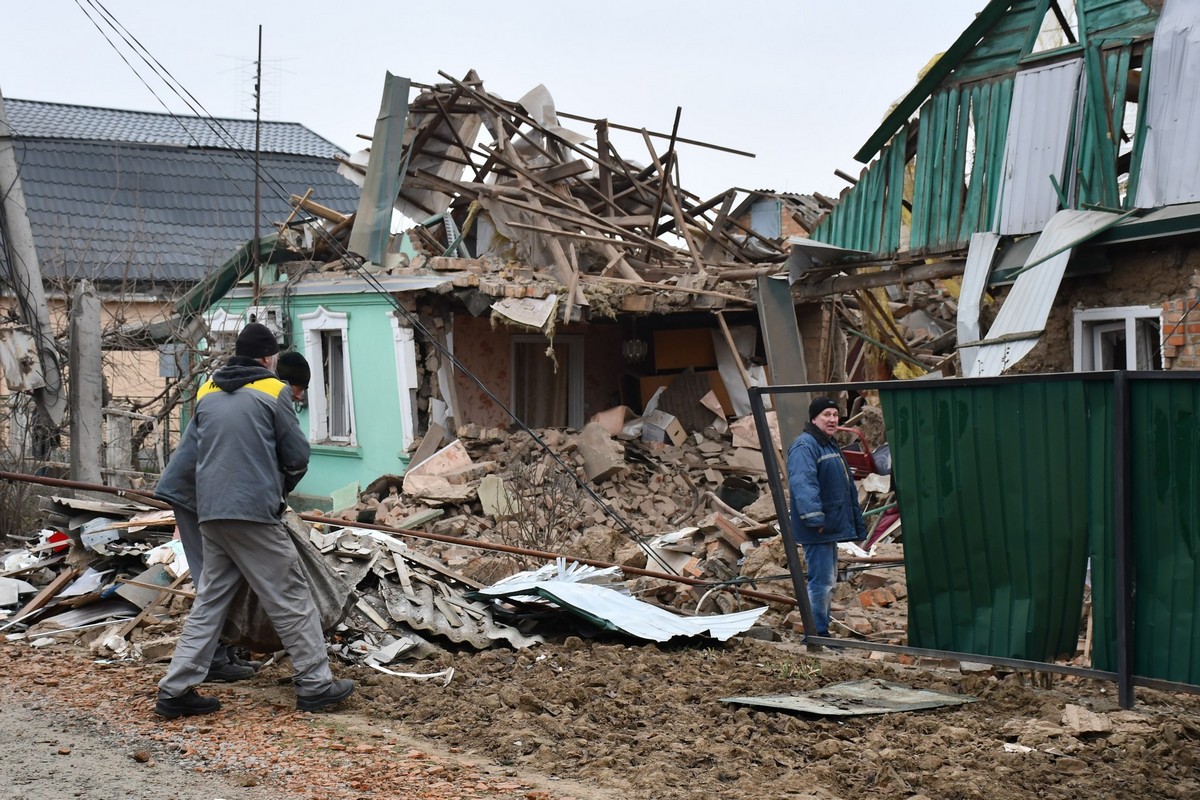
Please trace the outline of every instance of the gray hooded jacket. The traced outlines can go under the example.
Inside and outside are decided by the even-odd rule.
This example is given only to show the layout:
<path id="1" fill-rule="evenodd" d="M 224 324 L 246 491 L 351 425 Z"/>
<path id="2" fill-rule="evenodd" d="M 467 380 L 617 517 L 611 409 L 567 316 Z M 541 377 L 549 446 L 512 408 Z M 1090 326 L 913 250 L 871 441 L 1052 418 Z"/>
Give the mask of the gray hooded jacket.
<path id="1" fill-rule="evenodd" d="M 284 497 L 297 485 L 306 472 L 311 448 L 298 423 L 287 385 L 253 359 L 235 356 L 198 390 L 195 413 L 189 429 L 196 429 L 196 510 L 200 522 L 231 519 L 268 523 L 279 521 Z"/>

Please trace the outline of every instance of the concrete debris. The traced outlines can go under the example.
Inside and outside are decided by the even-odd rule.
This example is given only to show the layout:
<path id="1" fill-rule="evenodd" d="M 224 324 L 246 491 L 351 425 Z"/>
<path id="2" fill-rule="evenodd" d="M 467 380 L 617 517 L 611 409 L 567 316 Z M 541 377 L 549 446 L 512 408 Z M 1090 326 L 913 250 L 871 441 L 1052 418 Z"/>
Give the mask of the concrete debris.
<path id="1" fill-rule="evenodd" d="M 723 433 L 712 427 L 679 438 L 679 443 L 643 441 L 629 410 L 617 406 L 605 425 L 598 420 L 581 431 L 554 428 L 515 432 L 466 425 L 450 443 L 432 450 L 407 476 L 379 476 L 352 506 L 334 515 L 292 519 L 320 557 L 359 584 L 357 592 L 333 638 L 333 650 L 344 659 L 380 667 L 427 656 L 443 645 L 530 647 L 541 641 L 535 630 L 540 615 L 514 613 L 476 594 L 511 575 L 544 565 L 546 557 L 613 565 L 587 578 L 664 611 L 709 617 L 751 611 L 769 627 L 802 630 L 793 607 L 750 600 L 740 589 L 790 596 L 790 578 L 760 451 L 749 446 L 746 423 Z M 43 500 L 45 530 L 28 537 L 28 546 L 5 553 L 6 578 L 20 578 L 30 588 L 0 594 L 0 616 L 11 636 L 26 637 L 33 625 L 42 639 L 80 638 L 102 657 L 163 658 L 195 596 L 170 513 L 136 503 L 56 496 Z M 901 640 L 905 631 L 902 559 L 898 519 L 865 551 L 843 557 L 842 581 L 835 595 L 834 619 L 844 634 Z M 893 500 L 886 476 L 869 475 L 861 486 L 873 522 Z M 98 614 L 83 622 L 63 614 L 90 608 Z M 573 573 L 558 565 L 557 581 Z M 107 597 L 121 606 L 100 605 Z"/>

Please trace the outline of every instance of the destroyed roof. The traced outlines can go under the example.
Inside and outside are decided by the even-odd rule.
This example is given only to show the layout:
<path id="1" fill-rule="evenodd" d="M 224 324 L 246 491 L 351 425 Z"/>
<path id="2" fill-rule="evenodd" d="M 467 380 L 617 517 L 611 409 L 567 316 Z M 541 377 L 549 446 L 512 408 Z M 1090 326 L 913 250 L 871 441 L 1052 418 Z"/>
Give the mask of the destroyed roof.
<path id="1" fill-rule="evenodd" d="M 346 268 L 340 257 L 348 249 L 368 261 L 370 270 L 397 274 L 427 268 L 465 273 L 454 285 L 468 285 L 491 297 L 547 297 L 547 287 L 558 296 L 563 319 L 579 319 L 602 292 L 605 311 L 671 311 L 689 307 L 719 307 L 727 301 L 751 303 L 752 280 L 765 272 L 782 272 L 789 247 L 785 236 L 762 236 L 732 212 L 743 190 L 731 189 L 704 200 L 677 183 L 682 145 L 727 148 L 592 119 L 579 130 L 565 127 L 546 88 L 540 85 L 515 102 L 485 91 L 479 77 L 471 71 L 461 81 L 439 72 L 448 82 L 424 87 L 409 101 L 409 80 L 389 75 L 371 152 L 343 162 L 343 174 L 371 188 L 365 212 L 352 219 L 325 218 L 338 233 L 340 246 L 330 246 L 329 237 L 318 237 L 315 249 L 298 232 L 283 235 L 306 259 L 329 262 L 331 270 Z M 406 231 L 407 242 L 388 239 L 389 214 L 378 211 L 392 205 L 409 219 L 425 221 Z M 641 164 L 616 150 L 609 131 L 635 132 Z M 398 253 L 414 250 L 419 256 L 411 261 Z M 562 114 L 563 119 L 583 120 L 588 118 Z"/>
<path id="2" fill-rule="evenodd" d="M 253 123 L 222 120 L 237 147 L 221 144 L 203 119 L 6 99 L 30 221 L 44 277 L 53 281 L 86 277 L 99 282 L 191 283 L 199 280 L 254 235 Z M 295 123 L 266 123 L 261 166 L 266 179 L 261 190 L 262 226 L 267 231 L 294 212 L 285 197 L 312 189 L 314 199 L 329 207 L 349 211 L 357 204 L 359 189 L 336 173 L 335 146 Z M 188 137 L 196 133 L 200 146 Z M 250 125 L 248 153 L 246 125 Z"/>
<path id="3" fill-rule="evenodd" d="M 957 81 L 976 79 L 1017 68 L 1034 46 L 1037 33 L 1047 15 L 1062 13 L 1039 0 L 991 0 L 951 45 L 935 59 L 908 94 L 895 105 L 854 157 L 864 164 L 871 159 L 947 78 Z M 1104 38 L 1121 37 L 1135 38 L 1152 34 L 1157 16 L 1154 5 L 1143 0 L 1076 0 L 1076 13 L 1082 11 L 1076 24 L 1083 29 L 1083 40 L 1092 43 Z"/>
<path id="4" fill-rule="evenodd" d="M 1189 80 L 1174 73 L 1172 64 L 1193 63 L 1186 36 L 1197 17 L 1195 4 L 1174 4 L 1164 16 L 1142 0 L 1081 0 L 1074 4 L 1078 17 L 1074 22 L 1056 5 L 1034 0 L 993 0 L 921 77 L 912 91 L 895 107 L 855 157 L 862 161 L 875 158 L 840 196 L 838 204 L 811 233 L 814 239 L 889 259 L 904 253 L 926 255 L 965 252 L 972 234 L 992 230 L 1009 236 L 1038 233 L 1058 208 L 1147 208 L 1197 199 L 1191 173 L 1169 160 L 1182 136 L 1192 137 Z M 1182 181 L 1154 181 L 1155 175 L 1186 176 Z M 1170 184 L 1166 191 L 1146 191 L 1158 183 Z"/>

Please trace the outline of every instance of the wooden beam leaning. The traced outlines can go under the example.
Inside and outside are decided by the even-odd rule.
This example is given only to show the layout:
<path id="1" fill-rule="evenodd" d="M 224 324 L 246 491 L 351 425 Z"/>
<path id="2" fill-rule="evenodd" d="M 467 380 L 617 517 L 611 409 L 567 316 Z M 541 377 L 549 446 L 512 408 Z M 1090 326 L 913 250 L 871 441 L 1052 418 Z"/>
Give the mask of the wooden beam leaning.
<path id="1" fill-rule="evenodd" d="M 659 188 L 657 198 L 652 210 L 655 219 L 650 231 L 650 238 L 657 238 L 660 233 L 658 220 L 662 217 L 662 205 L 666 188 L 670 180 L 670 172 L 673 164 L 674 150 L 682 108 L 678 105 L 676 112 L 667 150 L 660 164 L 656 158 L 655 162 L 660 177 Z M 649 145 L 649 135 L 647 131 L 643 131 L 643 135 Z"/>
<path id="2" fill-rule="evenodd" d="M 706 273 L 703 263 L 700 259 L 698 251 L 684 220 L 678 197 L 674 192 L 674 188 L 670 183 L 670 175 L 664 171 L 648 134 L 643 130 L 643 138 L 654 163 L 661 176 L 673 209 L 677 225 L 687 244 L 688 251 L 699 273 Z"/>
<path id="3" fill-rule="evenodd" d="M 753 382 L 750 377 L 746 369 L 741 356 L 737 349 L 730 330 L 722 312 L 718 310 L 714 312 L 725 340 L 736 365 L 745 388 L 749 389 L 753 386 Z"/>
<path id="4" fill-rule="evenodd" d="M 117 635 L 121 638 L 126 637 L 135 629 L 166 599 L 183 583 L 190 578 L 190 570 L 186 570 L 167 587 L 159 587 L 159 593 L 148 605 L 143 608 L 139 614 L 132 618 L 120 628 Z"/>
<path id="5" fill-rule="evenodd" d="M 793 297 L 799 300 L 814 300 L 866 288 L 895 285 L 900 285 L 927 280 L 933 280 L 962 275 L 965 269 L 965 259 L 953 258 L 929 264 L 920 264 L 905 268 L 897 267 L 877 272 L 837 276 L 811 284 L 796 283 L 792 287 Z"/>
<path id="6" fill-rule="evenodd" d="M 754 305 L 754 301 L 748 298 L 726 293 L 708 290 L 684 287 L 668 284 L 661 284 L 644 281 L 586 275 L 581 275 L 581 281 L 592 283 L 611 283 L 644 287 L 662 291 L 717 297 L 745 304 Z"/>
<path id="7" fill-rule="evenodd" d="M 311 189 L 302 197 L 295 195 L 291 195 L 290 202 L 294 207 L 303 209 L 325 220 L 336 223 L 344 221 L 349 215 L 344 214 L 315 202 L 310 199 Z"/>

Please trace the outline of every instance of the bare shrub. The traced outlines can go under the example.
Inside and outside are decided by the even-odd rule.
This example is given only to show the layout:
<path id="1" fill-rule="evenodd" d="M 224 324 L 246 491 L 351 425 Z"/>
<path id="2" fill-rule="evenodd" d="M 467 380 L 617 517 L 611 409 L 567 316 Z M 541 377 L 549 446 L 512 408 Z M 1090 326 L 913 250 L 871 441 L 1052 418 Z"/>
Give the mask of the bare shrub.
<path id="1" fill-rule="evenodd" d="M 582 491 L 572 477 L 564 473 L 559 465 L 547 458 L 516 461 L 501 475 L 508 498 L 507 509 L 502 507 L 496 523 L 496 530 L 504 544 L 526 549 L 562 553 L 574 530 L 579 527 L 583 517 Z M 543 564 L 541 559 L 511 553 L 509 557 L 518 571 Z"/>

